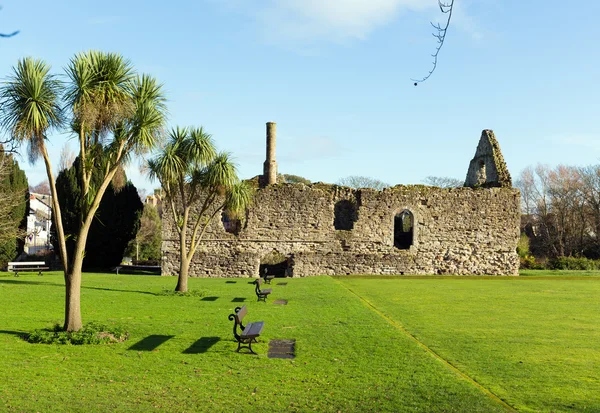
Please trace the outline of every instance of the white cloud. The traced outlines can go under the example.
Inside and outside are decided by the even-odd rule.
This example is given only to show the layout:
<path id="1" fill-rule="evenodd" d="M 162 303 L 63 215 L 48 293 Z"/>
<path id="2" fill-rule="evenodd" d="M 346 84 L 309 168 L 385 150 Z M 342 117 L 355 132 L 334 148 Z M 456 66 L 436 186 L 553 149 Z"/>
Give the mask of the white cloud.
<path id="1" fill-rule="evenodd" d="M 419 10 L 435 5 L 434 1 L 410 0 L 274 0 L 271 8 L 267 9 L 267 16 L 270 22 L 279 23 L 280 28 L 285 30 L 286 34 L 296 38 L 322 36 L 332 37 L 338 40 L 349 38 L 363 39 L 371 32 L 381 26 L 388 24 L 396 18 L 400 11 L 408 9 Z"/>
<path id="2" fill-rule="evenodd" d="M 420 11 L 437 7 L 437 0 L 221 0 L 227 7 L 251 13 L 265 31 L 266 36 L 284 37 L 288 39 L 303 41 L 319 38 L 325 38 L 336 41 L 342 41 L 348 39 L 364 39 L 374 30 L 395 20 L 401 12 L 409 10 Z"/>
<path id="3" fill-rule="evenodd" d="M 572 145 L 579 146 L 586 148 L 593 151 L 600 151 L 600 135 L 586 134 L 582 134 L 580 135 L 562 136 L 554 139 L 555 141 L 561 144 L 572 146 Z"/>
<path id="4" fill-rule="evenodd" d="M 350 40 L 364 40 L 374 31 L 397 20 L 402 13 L 409 11 L 426 13 L 426 18 L 435 23 L 445 24 L 446 15 L 439 12 L 438 0 L 211 0 L 221 7 L 248 15 L 256 22 L 268 42 L 275 43 L 305 43 L 317 40 L 324 40 L 336 42 L 344 42 Z M 485 4 L 486 9 L 492 7 L 494 0 L 462 0 L 455 2 L 451 26 L 452 31 L 457 30 L 467 33 L 476 41 L 481 40 L 485 31 L 469 11 Z"/>
<path id="5" fill-rule="evenodd" d="M 286 163 L 295 163 L 307 161 L 319 160 L 328 158 L 337 157 L 346 152 L 346 148 L 342 146 L 336 141 L 330 138 L 314 136 L 299 138 L 286 138 L 279 140 L 278 147 L 281 153 L 277 155 L 277 159 Z"/>
<path id="6" fill-rule="evenodd" d="M 482 29 L 475 18 L 466 11 L 470 5 L 469 3 L 459 2 L 455 2 L 451 24 L 451 31 L 455 28 L 470 35 L 474 41 L 480 41 L 484 36 Z M 446 17 L 445 15 L 442 17 L 438 17 L 441 19 Z"/>

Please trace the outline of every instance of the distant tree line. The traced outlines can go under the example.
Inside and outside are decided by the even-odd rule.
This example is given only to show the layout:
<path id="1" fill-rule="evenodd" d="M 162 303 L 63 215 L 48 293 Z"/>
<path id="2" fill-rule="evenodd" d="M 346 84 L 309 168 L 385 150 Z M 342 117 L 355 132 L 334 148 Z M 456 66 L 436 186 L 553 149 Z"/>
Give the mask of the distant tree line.
<path id="1" fill-rule="evenodd" d="M 339 185 L 357 189 L 362 188 L 370 188 L 378 190 L 381 190 L 390 186 L 390 185 L 384 182 L 374 178 L 363 176 L 350 176 L 339 179 L 336 183 Z"/>
<path id="2" fill-rule="evenodd" d="M 8 262 L 13 260 L 22 252 L 25 233 L 28 207 L 28 184 L 25 172 L 21 170 L 18 163 L 11 154 L 5 153 L 0 144 L 0 268 L 4 268 Z"/>
<path id="3" fill-rule="evenodd" d="M 583 257 L 591 259 L 600 259 L 600 165 L 577 167 L 560 165 L 554 168 L 542 165 L 524 169 L 515 184 L 521 190 L 522 210 L 522 231 L 528 237 L 530 253 L 536 257 L 554 259 L 561 257 Z"/>

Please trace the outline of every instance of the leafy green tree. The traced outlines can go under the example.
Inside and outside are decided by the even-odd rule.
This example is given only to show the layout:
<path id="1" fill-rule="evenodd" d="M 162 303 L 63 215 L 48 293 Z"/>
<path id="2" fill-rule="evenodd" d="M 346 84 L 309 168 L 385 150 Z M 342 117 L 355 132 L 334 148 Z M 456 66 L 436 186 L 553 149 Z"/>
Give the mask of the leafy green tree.
<path id="1" fill-rule="evenodd" d="M 102 199 L 89 231 L 85 257 L 83 263 L 83 270 L 109 268 L 118 265 L 121 261 L 125 250 L 130 240 L 134 238 L 139 226 L 143 206 L 137 194 L 137 190 L 131 182 L 126 181 L 126 177 L 123 172 L 114 175 L 121 176 L 127 183 L 121 188 L 115 184 L 115 178 L 109 185 Z M 80 229 L 79 225 L 81 188 L 78 181 L 80 175 L 81 163 L 77 157 L 71 167 L 59 173 L 56 184 L 59 201 L 63 215 L 63 223 L 67 239 L 66 243 L 68 255 L 72 255 L 76 246 L 76 237 Z M 92 184 L 97 186 L 101 178 L 95 173 L 92 178 Z M 57 248 L 56 231 L 52 231 L 52 244 Z"/>
<path id="2" fill-rule="evenodd" d="M 0 145 L 0 267 L 5 267 L 7 263 L 15 258 L 23 248 L 23 239 L 27 216 L 27 191 L 28 185 L 26 176 L 24 171 L 20 169 L 17 161 L 13 159 L 12 155 L 6 154 Z"/>
<path id="3" fill-rule="evenodd" d="M 57 238 L 64 274 L 66 288 L 64 330 L 77 331 L 82 328 L 81 313 L 81 273 L 89 231 L 103 196 L 118 170 L 134 155 L 142 155 L 157 146 L 166 116 L 166 109 L 162 86 L 149 76 L 136 74 L 130 62 L 118 54 L 90 51 L 75 55 L 66 68 L 68 82 L 64 83 L 50 73 L 50 68 L 45 62 L 31 58 L 26 58 L 19 61 L 12 76 L 0 88 L 2 124 L 16 142 L 29 144 L 29 157 L 34 162 L 41 154 L 44 160 L 53 198 L 53 222 L 56 226 Z M 46 147 L 47 134 L 50 129 L 64 127 L 76 134 L 82 167 L 79 179 L 81 190 L 80 202 L 79 230 L 75 238 L 75 247 L 72 255 L 67 256 L 65 233 L 52 170 Z M 100 184 L 96 185 L 92 180 L 92 171 L 98 171 Z M 64 122 L 65 115 L 63 107 L 69 115 L 69 122 Z M 64 103 L 60 99 L 64 95 Z"/>
<path id="4" fill-rule="evenodd" d="M 310 185 L 311 181 L 303 177 L 297 175 L 287 174 L 280 174 L 278 178 L 278 182 L 285 183 L 302 183 L 306 185 Z"/>
<path id="5" fill-rule="evenodd" d="M 160 216 L 156 207 L 150 204 L 144 204 L 143 211 L 140 222 L 140 226 L 134 239 L 130 241 L 125 254 L 133 257 L 137 260 L 148 261 L 160 261 L 161 257 L 161 243 L 162 239 L 161 232 L 162 225 Z"/>
<path id="6" fill-rule="evenodd" d="M 251 187 L 238 178 L 236 168 L 227 153 L 217 153 L 212 138 L 201 128 L 178 128 L 172 130 L 167 144 L 156 156 L 148 161 L 148 168 L 151 179 L 158 179 L 164 191 L 165 208 L 169 208 L 179 233 L 180 253 L 180 267 L 176 292 L 187 292 L 189 265 L 208 225 L 225 209 L 230 217 L 240 216 L 251 202 L 252 192 Z"/>

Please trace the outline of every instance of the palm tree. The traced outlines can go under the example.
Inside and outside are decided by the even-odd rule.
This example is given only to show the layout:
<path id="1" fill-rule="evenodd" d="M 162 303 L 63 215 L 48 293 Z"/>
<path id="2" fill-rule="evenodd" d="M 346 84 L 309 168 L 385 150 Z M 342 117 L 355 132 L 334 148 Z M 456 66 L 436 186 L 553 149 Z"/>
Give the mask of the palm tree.
<path id="1" fill-rule="evenodd" d="M 83 166 L 80 178 L 82 193 L 80 227 L 67 278 L 67 291 L 65 315 L 65 330 L 76 331 L 81 328 L 80 298 L 81 272 L 88 232 L 105 191 L 115 175 L 130 159 L 132 155 L 142 155 L 153 149 L 159 142 L 166 117 L 166 106 L 162 86 L 153 78 L 146 75 L 136 76 L 129 61 L 116 54 L 92 51 L 75 55 L 66 71 L 70 80 L 65 98 L 72 113 L 72 129 L 77 133 L 80 149 L 79 157 Z M 92 172 L 100 174 L 99 187 L 93 187 Z"/>
<path id="2" fill-rule="evenodd" d="M 221 211 L 226 210 L 233 216 L 242 214 L 252 201 L 252 190 L 246 183 L 239 180 L 236 169 L 228 153 L 217 153 L 212 138 L 201 127 L 189 129 L 177 127 L 171 131 L 166 145 L 155 157 L 149 160 L 147 165 L 151 179 L 158 179 L 164 191 L 164 199 L 169 205 L 179 234 L 180 264 L 178 282 L 175 291 L 186 292 L 190 264 L 196 250 L 208 226 Z M 188 243 L 188 234 L 191 230 L 191 234 Z"/>
<path id="3" fill-rule="evenodd" d="M 88 232 L 103 195 L 114 176 L 134 155 L 142 155 L 153 149 L 159 142 L 166 117 L 166 109 L 162 86 L 153 78 L 147 75 L 137 76 L 130 62 L 116 54 L 92 51 L 76 55 L 71 61 L 67 69 L 68 82 L 65 86 L 48 73 L 50 68 L 43 62 L 26 59 L 18 65 L 14 76 L 1 90 L 3 108 L 2 123 L 17 141 L 28 141 L 30 158 L 35 159 L 40 152 L 45 160 L 48 177 L 52 187 L 55 218 L 65 276 L 66 294 L 64 330 L 77 331 L 82 328 L 80 305 L 81 271 Z M 59 96 L 64 89 L 66 106 L 72 114 L 70 127 L 79 140 L 79 157 L 83 167 L 79 178 L 82 191 L 80 224 L 78 233 L 73 235 L 76 240 L 73 256 L 67 257 L 65 239 L 52 172 L 44 143 L 47 129 L 63 125 L 63 115 L 59 105 Z M 92 173 L 98 174 L 100 184 L 96 187 L 92 180 Z"/>
<path id="4" fill-rule="evenodd" d="M 68 272 L 68 261 L 66 253 L 65 241 L 60 208 L 56 194 L 56 187 L 51 165 L 46 146 L 47 134 L 50 130 L 60 128 L 64 122 L 63 112 L 60 106 L 60 99 L 64 85 L 54 76 L 49 73 L 51 67 L 41 60 L 27 57 L 19 61 L 12 74 L 0 88 L 1 114 L 1 126 L 8 131 L 17 144 L 27 143 L 29 160 L 33 164 L 41 155 L 44 161 L 52 195 L 52 207 L 53 221 L 56 226 L 60 248 L 60 257 L 66 273 Z"/>

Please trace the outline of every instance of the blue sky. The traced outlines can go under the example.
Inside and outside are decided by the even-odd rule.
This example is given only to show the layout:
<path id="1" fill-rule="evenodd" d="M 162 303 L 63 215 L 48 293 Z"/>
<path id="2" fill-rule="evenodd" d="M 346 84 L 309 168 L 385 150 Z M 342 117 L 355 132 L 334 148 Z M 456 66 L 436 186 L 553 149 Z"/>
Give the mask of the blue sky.
<path id="1" fill-rule="evenodd" d="M 304 176 L 313 181 L 333 182 L 348 175 L 366 175 L 393 184 L 417 184 L 429 175 L 464 179 L 482 129 L 494 129 L 513 179 L 528 165 L 549 164 L 587 165 L 600 163 L 600 54 L 598 50 L 600 2 L 585 0 L 570 3 L 554 0 L 456 0 L 456 11 L 435 74 L 416 88 L 410 79 L 427 75 L 436 43 L 429 22 L 442 19 L 436 0 L 224 0 L 168 1 L 130 0 L 80 1 L 3 0 L 0 15 L 0 32 L 22 31 L 16 38 L 0 39 L 0 78 L 6 78 L 20 57 L 32 56 L 46 60 L 60 74 L 74 53 L 91 49 L 118 52 L 130 59 L 139 71 L 150 73 L 164 83 L 169 101 L 170 126 L 202 126 L 213 136 L 220 150 L 232 151 L 243 179 L 260 174 L 265 155 L 265 122 L 274 120 L 278 125 L 277 155 L 280 172 Z M 32 185 L 46 179 L 42 161 L 31 167 L 25 157 L 20 160 Z M 55 164 L 69 135 L 53 134 L 49 141 L 50 152 Z M 150 190 L 157 185 L 147 182 L 134 163 L 127 172 L 138 188 Z"/>

